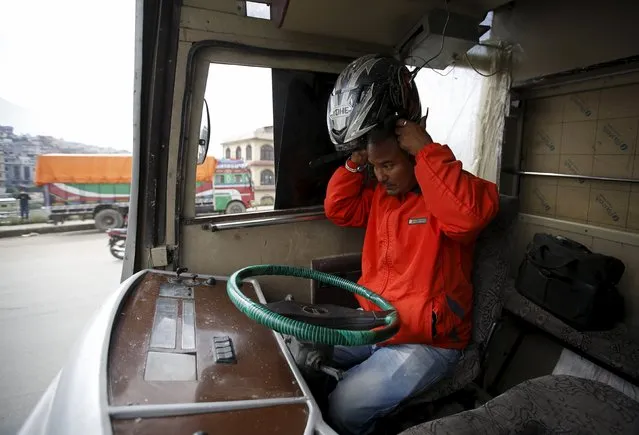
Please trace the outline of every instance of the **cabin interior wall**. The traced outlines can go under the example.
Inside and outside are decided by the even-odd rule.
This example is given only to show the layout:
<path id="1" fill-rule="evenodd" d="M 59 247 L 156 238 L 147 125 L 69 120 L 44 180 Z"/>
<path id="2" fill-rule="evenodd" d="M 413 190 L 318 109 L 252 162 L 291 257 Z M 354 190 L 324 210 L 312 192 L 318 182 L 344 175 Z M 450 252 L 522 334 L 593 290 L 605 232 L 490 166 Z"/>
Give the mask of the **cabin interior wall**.
<path id="1" fill-rule="evenodd" d="M 559 3 L 551 0 L 521 0 L 496 12 L 493 20 L 492 37 L 513 43 L 513 100 L 518 106 L 507 121 L 502 159 L 501 191 L 520 195 L 521 212 L 516 226 L 511 273 L 515 277 L 526 248 L 536 232 L 542 232 L 565 236 L 583 244 L 596 252 L 617 257 L 625 263 L 626 270 L 619 286 L 626 305 L 625 323 L 631 328 L 639 328 L 639 185 L 626 182 L 610 182 L 513 175 L 512 170 L 574 174 L 632 179 L 639 179 L 638 135 L 639 127 L 639 82 L 632 66 L 616 75 L 597 78 L 595 73 L 587 78 L 575 72 L 572 83 L 538 86 L 534 79 L 639 55 L 639 29 L 632 23 L 639 12 L 639 3 L 626 1 L 568 0 Z M 525 339 L 498 387 L 502 390 L 524 379 L 551 373 L 562 348 L 544 337 L 530 336 Z M 494 370 L 505 355 L 498 343 L 507 343 L 514 326 L 507 326 L 495 334 L 489 364 Z M 525 89 L 516 85 L 526 83 Z"/>
<path id="2" fill-rule="evenodd" d="M 519 0 L 496 11 L 493 21 L 492 36 L 496 39 L 512 42 L 515 46 L 513 53 L 513 81 L 519 82 L 547 75 L 576 69 L 638 55 L 639 51 L 639 28 L 636 24 L 636 18 L 639 14 L 639 3 L 634 1 L 620 0 L 564 0 L 559 2 L 554 0 Z"/>
<path id="3" fill-rule="evenodd" d="M 552 89 L 552 96 L 527 99 L 523 122 L 522 148 L 520 165 L 523 171 L 571 174 L 629 179 L 639 179 L 639 155 L 637 151 L 637 132 L 639 128 L 639 82 L 600 88 L 596 80 L 590 80 L 594 88 L 575 92 L 565 85 Z M 528 243 L 537 231 L 563 235 L 584 244 L 595 252 L 614 256 L 625 262 L 626 270 L 618 287 L 626 303 L 626 324 L 639 328 L 639 185 L 635 183 L 592 180 L 563 179 L 526 175 L 520 179 L 521 216 L 517 229 L 517 243 L 512 271 L 514 275 Z"/>
<path id="4" fill-rule="evenodd" d="M 195 272 L 228 276 L 245 266 L 256 264 L 280 264 L 310 268 L 312 259 L 342 253 L 361 253 L 364 232 L 360 229 L 348 229 L 338 227 L 328 220 L 320 220 L 298 223 L 212 232 L 204 230 L 198 225 L 184 227 L 182 263 Z M 310 283 L 298 278 L 276 277 L 260 277 L 259 280 L 268 301 L 283 299 L 290 292 L 299 302 L 310 302 Z"/>
<path id="5" fill-rule="evenodd" d="M 522 94 L 519 135 L 511 135 L 505 144 L 503 167 L 520 168 L 526 171 L 546 172 L 639 179 L 639 158 L 637 140 L 639 125 L 639 74 L 627 73 L 611 77 L 589 79 L 582 82 L 515 91 Z M 598 252 L 619 257 L 626 265 L 626 270 L 619 287 L 626 300 L 626 323 L 639 327 L 639 185 L 630 183 L 562 179 L 532 176 L 522 176 L 519 189 L 523 216 L 518 223 L 516 246 L 512 272 L 515 276 L 526 246 L 536 231 L 562 234 L 582 243 Z M 594 0 L 557 2 L 524 0 L 495 13 L 492 32 L 497 39 L 507 38 L 517 47 L 513 54 L 513 73 L 515 82 L 633 56 L 639 54 L 639 29 L 630 23 L 639 11 L 639 3 L 618 1 L 604 2 Z"/>

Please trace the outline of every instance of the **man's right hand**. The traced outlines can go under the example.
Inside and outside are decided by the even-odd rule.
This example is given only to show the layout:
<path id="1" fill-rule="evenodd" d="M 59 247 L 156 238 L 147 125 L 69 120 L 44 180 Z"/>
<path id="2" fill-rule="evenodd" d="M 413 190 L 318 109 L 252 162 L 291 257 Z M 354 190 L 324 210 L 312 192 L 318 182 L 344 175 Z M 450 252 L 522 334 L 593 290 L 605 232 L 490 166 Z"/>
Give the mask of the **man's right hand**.
<path id="1" fill-rule="evenodd" d="M 350 159 L 353 163 L 359 167 L 366 165 L 368 161 L 367 151 L 365 150 L 360 150 L 352 153 Z"/>

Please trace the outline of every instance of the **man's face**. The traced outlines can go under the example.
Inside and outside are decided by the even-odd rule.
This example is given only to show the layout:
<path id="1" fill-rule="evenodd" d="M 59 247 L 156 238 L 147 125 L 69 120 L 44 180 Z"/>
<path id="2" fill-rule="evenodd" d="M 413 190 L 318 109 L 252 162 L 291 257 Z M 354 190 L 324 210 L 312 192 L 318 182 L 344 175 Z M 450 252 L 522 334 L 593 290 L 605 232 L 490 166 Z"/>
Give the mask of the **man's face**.
<path id="1" fill-rule="evenodd" d="M 413 189 L 417 182 L 414 172 L 414 167 L 407 154 L 399 146 L 396 140 L 392 137 L 381 141 L 367 144 L 368 162 L 373 165 L 376 178 L 383 186 L 389 195 L 395 196 L 404 194 Z"/>

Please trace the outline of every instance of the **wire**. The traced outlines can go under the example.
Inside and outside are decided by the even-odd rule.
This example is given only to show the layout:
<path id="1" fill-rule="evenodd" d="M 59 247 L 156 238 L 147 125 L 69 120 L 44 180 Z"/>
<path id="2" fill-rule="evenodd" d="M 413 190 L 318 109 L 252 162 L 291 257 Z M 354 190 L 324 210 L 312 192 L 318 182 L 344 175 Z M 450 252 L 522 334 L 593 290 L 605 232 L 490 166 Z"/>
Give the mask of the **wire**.
<path id="1" fill-rule="evenodd" d="M 448 76 L 451 72 L 455 70 L 456 66 L 456 64 L 453 64 L 453 66 L 449 71 L 445 73 L 441 73 L 432 67 L 428 64 L 426 65 L 434 72 L 443 77 L 444 77 Z"/>
<path id="2" fill-rule="evenodd" d="M 505 71 L 503 70 L 498 70 L 492 73 L 488 74 L 480 72 L 471 62 L 467 53 L 465 53 L 465 56 L 466 60 L 472 69 L 478 74 L 484 77 L 491 77 L 499 73 Z"/>
<path id="3" fill-rule="evenodd" d="M 448 5 L 448 0 L 444 0 L 445 7 L 447 14 L 446 20 L 442 32 L 442 36 L 441 45 L 438 53 L 423 63 L 425 64 L 420 67 L 416 68 L 411 75 L 411 78 L 415 78 L 417 74 L 424 66 L 429 65 L 430 61 L 434 60 L 436 58 L 443 52 L 445 40 L 445 36 L 450 17 L 450 11 Z"/>
<path id="4" fill-rule="evenodd" d="M 448 75 L 456 68 L 457 64 L 455 63 L 452 64 L 452 68 L 445 73 L 441 73 L 437 70 L 435 69 L 421 57 L 419 56 L 410 56 L 406 59 L 411 59 L 411 58 L 423 61 L 424 62 L 424 66 L 428 66 L 432 71 L 443 77 L 445 77 Z"/>

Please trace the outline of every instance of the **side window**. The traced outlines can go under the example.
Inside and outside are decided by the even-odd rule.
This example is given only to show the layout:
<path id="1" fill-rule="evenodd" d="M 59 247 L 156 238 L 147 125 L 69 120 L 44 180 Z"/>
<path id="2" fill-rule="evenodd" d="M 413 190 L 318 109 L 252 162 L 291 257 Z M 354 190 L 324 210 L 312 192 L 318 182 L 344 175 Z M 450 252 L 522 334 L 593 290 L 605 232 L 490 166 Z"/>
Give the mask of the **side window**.
<path id="1" fill-rule="evenodd" d="M 205 199 L 207 203 L 214 204 L 213 209 L 196 209 L 196 215 L 229 214 L 272 210 L 276 194 L 275 187 L 272 80 L 271 69 L 245 66 L 210 63 L 205 94 L 209 108 L 211 123 L 210 141 L 208 158 L 214 158 L 216 163 L 210 180 L 198 181 L 196 192 L 198 199 Z M 260 183 L 263 170 L 271 173 L 267 184 Z M 254 159 L 254 153 L 260 153 L 255 157 L 260 157 L 264 149 L 268 158 L 261 161 Z M 267 196 L 266 202 L 261 200 Z M 259 181 L 256 186 L 254 180 Z"/>
<path id="2" fill-rule="evenodd" d="M 196 208 L 196 215 L 232 214 L 274 210 L 297 209 L 323 205 L 328 182 L 337 167 L 343 165 L 343 159 L 333 160 L 319 166 L 309 164 L 336 152 L 326 129 L 326 105 L 338 74 L 288 69 L 277 69 L 210 63 L 205 94 L 211 119 L 208 158 L 213 158 L 215 164 L 209 164 L 210 175 L 198 176 L 196 192 L 199 201 L 210 205 L 207 210 Z"/>
<path id="3" fill-rule="evenodd" d="M 420 96 L 423 114 L 429 108 L 427 123 L 428 132 L 435 141 L 449 145 L 454 153 L 456 158 L 462 161 L 464 169 L 476 174 L 482 151 L 481 143 L 477 134 L 479 123 L 477 113 L 481 111 L 482 99 L 482 94 L 481 90 L 486 79 L 478 74 L 473 69 L 457 67 L 453 65 L 442 71 L 433 70 L 427 67 L 422 68 L 417 75 L 415 80 Z"/>

